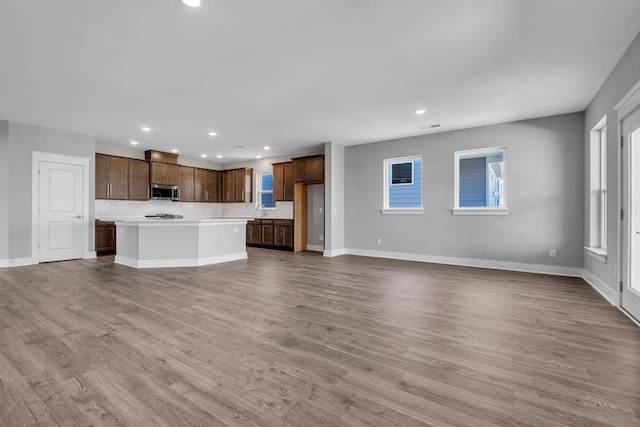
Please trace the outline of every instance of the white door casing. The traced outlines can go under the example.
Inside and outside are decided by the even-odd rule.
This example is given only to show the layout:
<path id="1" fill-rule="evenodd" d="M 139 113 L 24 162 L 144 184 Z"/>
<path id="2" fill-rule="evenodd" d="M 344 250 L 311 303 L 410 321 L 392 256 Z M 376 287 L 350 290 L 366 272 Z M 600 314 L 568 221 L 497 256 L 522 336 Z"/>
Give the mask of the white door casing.
<path id="1" fill-rule="evenodd" d="M 90 159 L 42 152 L 33 152 L 32 175 L 32 263 L 92 257 L 89 251 L 89 175 Z"/>

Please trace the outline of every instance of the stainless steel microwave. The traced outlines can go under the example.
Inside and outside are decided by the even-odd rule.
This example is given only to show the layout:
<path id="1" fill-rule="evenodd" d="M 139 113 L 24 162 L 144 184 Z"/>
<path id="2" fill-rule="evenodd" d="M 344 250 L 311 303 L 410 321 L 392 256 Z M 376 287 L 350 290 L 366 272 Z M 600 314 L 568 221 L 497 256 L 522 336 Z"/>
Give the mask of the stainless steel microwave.
<path id="1" fill-rule="evenodd" d="M 179 191 L 178 186 L 166 185 L 156 184 L 152 184 L 150 188 L 150 199 L 155 200 L 164 200 L 179 201 Z"/>

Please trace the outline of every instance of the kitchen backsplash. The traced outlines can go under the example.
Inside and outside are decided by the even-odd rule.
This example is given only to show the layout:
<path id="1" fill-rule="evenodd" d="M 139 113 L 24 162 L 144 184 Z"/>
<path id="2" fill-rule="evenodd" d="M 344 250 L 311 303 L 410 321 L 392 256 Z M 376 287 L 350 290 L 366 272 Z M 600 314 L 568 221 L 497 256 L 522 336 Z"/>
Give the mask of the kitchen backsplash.
<path id="1" fill-rule="evenodd" d="M 189 203 L 154 200 L 146 201 L 126 201 L 97 199 L 95 203 L 95 219 L 108 219 L 136 217 L 159 213 L 168 213 L 178 215 L 182 215 L 187 218 L 222 217 L 262 217 L 262 211 L 256 211 L 253 203 Z M 276 209 L 264 211 L 264 217 L 288 219 L 293 219 L 293 202 L 276 202 Z"/>

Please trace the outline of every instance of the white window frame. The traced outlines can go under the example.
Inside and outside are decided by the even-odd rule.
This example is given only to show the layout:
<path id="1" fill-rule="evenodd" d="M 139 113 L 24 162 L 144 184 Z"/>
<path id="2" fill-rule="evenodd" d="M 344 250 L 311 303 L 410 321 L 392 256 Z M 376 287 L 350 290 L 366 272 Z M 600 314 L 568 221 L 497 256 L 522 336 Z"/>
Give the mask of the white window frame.
<path id="1" fill-rule="evenodd" d="M 607 140 L 607 118 L 605 115 L 592 129 L 590 133 L 590 149 L 589 154 L 590 158 L 589 201 L 590 216 L 589 233 L 589 246 L 585 247 L 587 254 L 601 262 L 607 263 L 607 158 L 606 154 Z"/>
<path id="2" fill-rule="evenodd" d="M 273 175 L 273 172 L 256 172 L 256 180 L 257 184 L 256 186 L 255 209 L 258 210 L 262 210 L 266 211 L 275 210 L 277 207 L 277 202 L 276 202 L 276 207 L 271 208 L 269 207 L 264 207 L 262 204 L 262 199 L 261 195 L 265 193 L 269 193 L 273 195 L 273 190 L 269 190 L 265 191 L 262 190 L 262 176 L 267 175 Z"/>
<path id="3" fill-rule="evenodd" d="M 454 208 L 451 210 L 453 215 L 508 215 L 509 211 L 507 207 L 507 152 L 506 147 L 503 146 L 499 147 L 494 147 L 466 150 L 454 151 Z M 479 157 L 500 152 L 503 157 L 503 168 L 502 172 L 503 176 L 502 191 L 503 203 L 503 207 L 460 207 L 459 198 L 459 187 L 460 183 L 459 174 L 459 169 L 460 159 L 468 156 Z"/>
<path id="4" fill-rule="evenodd" d="M 411 156 L 384 159 L 383 164 L 383 207 L 380 212 L 383 214 L 400 214 L 419 215 L 424 214 L 424 162 L 421 155 L 417 155 Z M 389 207 L 389 193 L 391 177 L 389 172 L 392 164 L 399 163 L 414 162 L 413 161 L 418 160 L 422 161 L 422 174 L 421 178 L 422 191 L 420 199 L 421 205 L 419 208 L 393 208 Z M 414 164 L 412 164 L 412 179 L 414 176 Z M 414 185 L 412 184 L 393 184 L 394 186 L 399 185 Z"/>

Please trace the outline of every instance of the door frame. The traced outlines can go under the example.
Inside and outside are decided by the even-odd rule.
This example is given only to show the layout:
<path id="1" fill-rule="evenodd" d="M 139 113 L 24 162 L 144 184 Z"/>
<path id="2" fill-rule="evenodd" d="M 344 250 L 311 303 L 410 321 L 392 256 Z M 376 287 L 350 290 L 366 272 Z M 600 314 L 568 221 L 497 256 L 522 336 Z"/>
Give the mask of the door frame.
<path id="1" fill-rule="evenodd" d="M 629 149 L 629 142 L 625 137 L 623 127 L 623 122 L 633 114 L 640 109 L 640 82 L 639 80 L 614 107 L 616 114 L 616 118 L 618 157 L 618 212 L 624 214 L 624 220 L 619 213 L 617 216 L 618 220 L 618 278 L 619 283 L 618 290 L 618 308 L 636 323 L 640 323 L 640 319 L 636 319 L 623 308 L 623 288 L 627 283 L 630 275 L 627 242 L 628 244 L 627 228 L 623 221 L 629 221 L 630 217 L 629 207 L 630 205 L 629 197 L 630 197 L 628 185 L 629 175 L 629 165 L 630 159 L 624 156 Z"/>
<path id="2" fill-rule="evenodd" d="M 32 264 L 39 264 L 39 250 L 38 246 L 39 242 L 39 172 L 40 162 L 71 164 L 82 167 L 83 171 L 82 196 L 83 194 L 82 245 L 82 255 L 84 259 L 95 257 L 95 253 L 89 250 L 89 231 L 90 220 L 89 216 L 90 178 L 90 158 L 89 158 L 46 152 L 36 151 L 32 151 L 32 202 L 31 206 L 32 226 Z"/>

